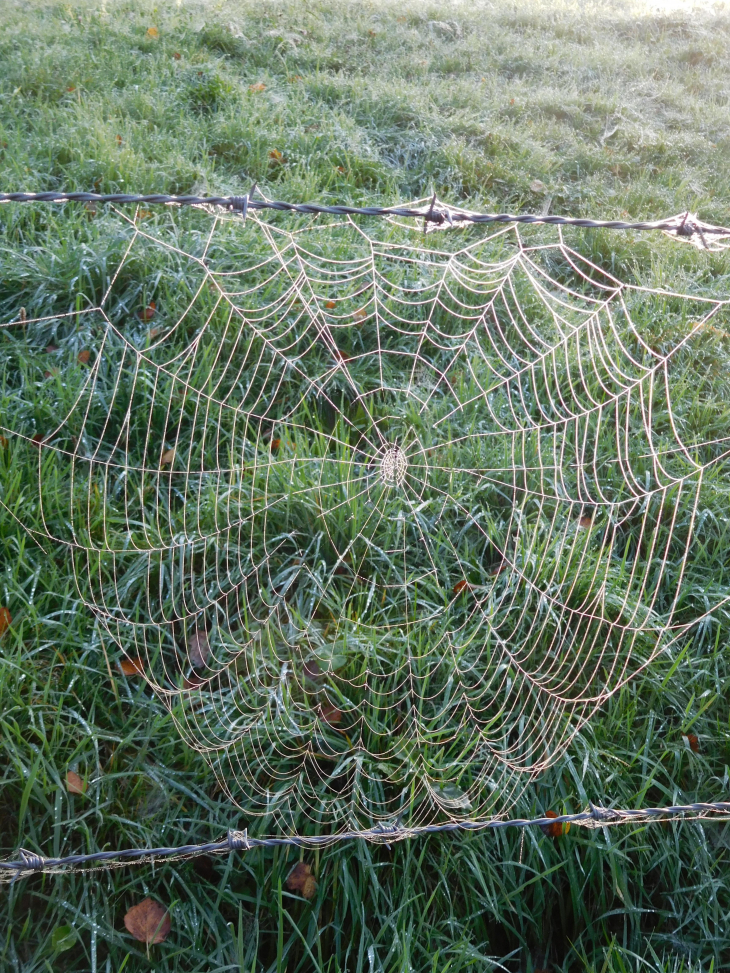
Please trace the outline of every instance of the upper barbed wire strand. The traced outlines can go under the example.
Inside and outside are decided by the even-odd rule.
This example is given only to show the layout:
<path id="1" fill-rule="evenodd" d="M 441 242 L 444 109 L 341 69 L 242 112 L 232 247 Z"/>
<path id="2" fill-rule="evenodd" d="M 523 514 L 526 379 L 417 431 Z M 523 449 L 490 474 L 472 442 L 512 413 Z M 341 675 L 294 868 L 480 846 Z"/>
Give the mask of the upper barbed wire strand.
<path id="1" fill-rule="evenodd" d="M 195 195 L 141 194 L 74 192 L 49 191 L 32 193 L 24 192 L 0 193 L 0 203 L 46 202 L 51 203 L 79 202 L 90 203 L 196 206 L 214 206 L 246 214 L 249 209 L 291 212 L 306 215 L 370 216 L 375 217 L 397 216 L 424 220 L 424 225 L 451 226 L 468 223 L 477 224 L 505 223 L 550 225 L 602 229 L 648 231 L 663 231 L 683 242 L 690 242 L 702 249 L 725 249 L 724 245 L 718 248 L 709 245 L 707 237 L 730 238 L 730 229 L 700 221 L 696 215 L 687 212 L 656 221 L 597 220 L 589 218 L 547 215 L 496 213 L 479 213 L 453 207 L 433 198 L 427 206 L 359 207 L 339 204 L 301 203 L 252 198 L 252 194 L 241 196 L 203 196 Z"/>

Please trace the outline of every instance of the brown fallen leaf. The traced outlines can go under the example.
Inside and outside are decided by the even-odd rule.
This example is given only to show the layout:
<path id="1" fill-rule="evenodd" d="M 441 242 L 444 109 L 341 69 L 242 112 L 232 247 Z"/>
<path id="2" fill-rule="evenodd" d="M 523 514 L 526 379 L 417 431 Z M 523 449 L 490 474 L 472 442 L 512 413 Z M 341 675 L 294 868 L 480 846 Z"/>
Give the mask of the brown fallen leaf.
<path id="1" fill-rule="evenodd" d="M 287 80 L 291 83 L 294 83 L 302 81 L 302 76 L 298 75 L 291 75 L 293 76 L 289 76 Z"/>
<path id="2" fill-rule="evenodd" d="M 50 370 L 46 370 L 43 377 L 47 379 L 59 374 L 59 368 L 53 368 Z"/>
<path id="3" fill-rule="evenodd" d="M 173 56 L 173 59 L 178 60 L 182 59 L 181 58 L 181 54 L 178 52 L 174 52 L 172 56 Z"/>
<path id="4" fill-rule="evenodd" d="M 324 307 L 331 310 L 336 308 L 336 304 L 333 300 L 329 300 L 325 302 Z"/>
<path id="5" fill-rule="evenodd" d="M 279 450 L 282 441 L 278 438 L 272 438 L 270 445 L 271 452 L 274 453 Z"/>
<path id="6" fill-rule="evenodd" d="M 84 349 L 78 354 L 77 358 L 80 364 L 87 364 L 90 359 L 90 352 L 88 349 Z"/>
<path id="7" fill-rule="evenodd" d="M 366 311 L 363 309 L 359 309 L 353 315 L 355 320 L 360 322 L 365 320 L 368 316 Z"/>
<path id="8" fill-rule="evenodd" d="M 32 437 L 31 442 L 35 447 L 39 449 L 44 444 L 45 440 L 42 434 L 38 433 Z"/>
<path id="9" fill-rule="evenodd" d="M 492 565 L 488 570 L 488 575 L 492 577 L 496 577 L 506 569 L 508 565 L 506 561 L 503 561 L 498 564 Z"/>
<path id="10" fill-rule="evenodd" d="M 156 26 L 150 26 L 146 32 L 146 36 L 153 39 L 157 39 L 159 36 L 159 32 Z"/>
<path id="11" fill-rule="evenodd" d="M 305 899 L 311 899 L 315 894 L 317 887 L 317 883 L 312 873 L 311 867 L 308 863 L 302 862 L 298 862 L 294 867 L 287 878 L 285 883 L 290 892 L 300 893 Z"/>
<path id="12" fill-rule="evenodd" d="M 341 723 L 343 715 L 341 711 L 337 707 L 330 703 L 325 703 L 320 706 L 320 714 L 324 721 L 331 726 L 335 727 Z"/>
<path id="13" fill-rule="evenodd" d="M 269 153 L 269 159 L 276 163 L 283 163 L 284 159 L 283 153 L 277 149 L 272 149 Z"/>
<path id="14" fill-rule="evenodd" d="M 135 939 L 148 945 L 162 943 L 167 937 L 171 929 L 171 922 L 168 911 L 161 905 L 150 898 L 146 898 L 137 905 L 129 909 L 124 918 L 124 923 L 127 930 Z"/>
<path id="15" fill-rule="evenodd" d="M 541 825 L 541 828 L 546 835 L 553 838 L 557 838 L 567 834 L 570 829 L 570 824 L 566 822 L 556 822 L 555 824 Z M 545 812 L 544 817 L 551 818 L 557 818 L 559 815 L 555 811 L 549 810 Z"/>
<path id="16" fill-rule="evenodd" d="M 1 435 L 0 436 L 0 448 L 5 448 L 9 445 L 9 441 L 8 440 L 5 436 Z"/>
<path id="17" fill-rule="evenodd" d="M 174 461 L 175 455 L 175 447 L 165 450 L 161 457 L 160 461 L 161 465 L 170 464 Z"/>
<path id="18" fill-rule="evenodd" d="M 585 515 L 581 516 L 578 522 L 579 527 L 586 529 L 592 528 L 593 524 L 593 519 L 591 515 Z"/>
<path id="19" fill-rule="evenodd" d="M 123 142 L 122 136 L 120 134 L 116 134 L 115 139 L 117 146 L 121 146 Z"/>
<path id="20" fill-rule="evenodd" d="M 699 753 L 700 751 L 699 741 L 698 736 L 692 733 L 685 734 L 685 738 L 690 749 L 695 753 Z"/>
<path id="21" fill-rule="evenodd" d="M 74 770 L 68 770 L 66 776 L 66 783 L 67 791 L 72 794 L 83 795 L 87 788 L 87 784 Z"/>
<path id="22" fill-rule="evenodd" d="M 123 675 L 127 677 L 131 677 L 142 674 L 144 670 L 143 663 L 140 657 L 129 658 L 125 657 L 119 661 L 119 666 Z"/>
<path id="23" fill-rule="evenodd" d="M 145 321 L 149 321 L 153 318 L 156 311 L 156 302 L 151 300 L 148 306 L 144 310 L 140 312 L 140 316 L 141 320 Z"/>
<path id="24" fill-rule="evenodd" d="M 8 608 L 6 607 L 0 607 L 0 636 L 2 636 L 12 623 L 12 617 Z"/>
<path id="25" fill-rule="evenodd" d="M 210 654 L 210 647 L 207 633 L 203 630 L 198 630 L 188 639 L 188 656 L 192 665 L 198 668 L 204 666 Z"/>
<path id="26" fill-rule="evenodd" d="M 260 82 L 249 85 L 249 92 L 256 93 L 263 92 L 266 88 L 266 84 L 262 82 Z"/>
<path id="27" fill-rule="evenodd" d="M 460 580 L 453 588 L 453 593 L 457 594 L 470 589 L 469 581 L 464 580 Z"/>
<path id="28" fill-rule="evenodd" d="M 183 689 L 187 690 L 199 688 L 206 682 L 203 678 L 192 672 L 189 676 L 183 676 Z"/>

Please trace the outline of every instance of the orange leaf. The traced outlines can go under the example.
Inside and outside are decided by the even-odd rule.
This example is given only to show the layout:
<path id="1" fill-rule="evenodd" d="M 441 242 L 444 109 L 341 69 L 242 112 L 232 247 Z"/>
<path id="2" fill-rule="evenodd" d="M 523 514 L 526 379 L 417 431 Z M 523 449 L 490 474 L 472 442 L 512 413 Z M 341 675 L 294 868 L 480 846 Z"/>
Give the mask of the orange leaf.
<path id="1" fill-rule="evenodd" d="M 570 829 L 570 824 L 566 822 L 558 822 L 554 824 L 542 825 L 541 828 L 546 835 L 553 838 L 557 838 L 567 834 Z M 544 817 L 551 818 L 556 818 L 559 816 L 555 811 L 549 810 L 545 813 Z"/>
<path id="2" fill-rule="evenodd" d="M 156 311 L 156 305 L 155 301 L 151 301 L 147 307 L 140 313 L 141 320 L 147 321 L 151 320 L 154 315 Z"/>
<path id="3" fill-rule="evenodd" d="M 6 607 L 0 607 L 0 637 L 8 629 L 12 622 L 12 617 L 8 608 Z"/>
<path id="4" fill-rule="evenodd" d="M 44 442 L 45 441 L 43 435 L 38 433 L 32 437 L 31 442 L 36 448 L 40 449 Z"/>
<path id="5" fill-rule="evenodd" d="M 248 90 L 253 93 L 263 92 L 266 88 L 266 85 L 262 82 L 258 82 L 250 85 Z"/>
<path id="6" fill-rule="evenodd" d="M 367 312 L 363 309 L 359 309 L 354 313 L 354 317 L 356 321 L 363 321 L 368 317 Z"/>
<path id="7" fill-rule="evenodd" d="M 141 658 L 137 657 L 131 658 L 122 658 L 119 663 L 120 669 L 123 675 L 129 677 L 139 675 L 143 673 L 143 664 Z"/>
<path id="8" fill-rule="evenodd" d="M 117 145 L 121 146 L 123 141 L 122 137 L 120 134 L 116 134 L 115 139 Z"/>
<path id="9" fill-rule="evenodd" d="M 298 75 L 293 75 L 288 77 L 288 81 L 291 83 L 294 83 L 302 81 L 302 76 Z"/>
<path id="10" fill-rule="evenodd" d="M 144 209 L 140 209 L 137 214 L 139 218 L 146 218 L 152 216 L 151 211 Z M 154 302 L 152 302 L 152 308 L 154 313 Z"/>
<path id="11" fill-rule="evenodd" d="M 170 464 L 174 461 L 175 455 L 175 447 L 167 450 L 162 454 L 160 461 L 161 465 Z"/>
<path id="12" fill-rule="evenodd" d="M 312 874 L 312 870 L 310 865 L 304 862 L 299 862 L 294 867 L 287 878 L 285 883 L 290 892 L 299 892 L 305 899 L 310 899 L 314 896 L 317 886 L 317 882 Z"/>
<path id="13" fill-rule="evenodd" d="M 159 36 L 159 30 L 154 26 L 150 26 L 146 32 L 146 36 L 153 39 L 157 39 Z"/>
<path id="14" fill-rule="evenodd" d="M 281 151 L 277 149 L 272 149 L 269 153 L 269 158 L 273 161 L 277 163 L 282 163 L 284 158 Z"/>
<path id="15" fill-rule="evenodd" d="M 9 443 L 7 438 L 0 434 L 0 447 L 3 448 L 7 447 Z"/>
<path id="16" fill-rule="evenodd" d="M 72 794 L 76 794 L 81 795 L 85 793 L 88 784 L 75 772 L 72 770 L 68 770 L 66 776 L 66 781 L 67 791 Z"/>
<path id="17" fill-rule="evenodd" d="M 470 589 L 469 582 L 465 580 L 460 580 L 453 588 L 453 593 L 457 594 Z"/>
<path id="18" fill-rule="evenodd" d="M 497 576 L 503 571 L 507 568 L 507 561 L 502 561 L 501 563 L 491 566 L 488 570 L 488 574 L 493 577 Z"/>
<path id="19" fill-rule="evenodd" d="M 90 359 L 90 350 L 86 349 L 80 352 L 77 357 L 80 364 L 87 364 Z"/>
<path id="20" fill-rule="evenodd" d="M 176 60 L 180 60 L 181 58 L 181 54 L 178 52 L 174 52 L 173 54 L 173 58 Z"/>
<path id="21" fill-rule="evenodd" d="M 685 738 L 689 747 L 693 752 L 698 753 L 700 752 L 699 741 L 698 737 L 692 733 L 685 734 Z"/>
<path id="22" fill-rule="evenodd" d="M 336 307 L 336 303 L 331 300 L 327 300 L 324 305 L 326 309 L 335 309 Z"/>
<path id="23" fill-rule="evenodd" d="M 127 930 L 135 939 L 148 945 L 162 943 L 167 937 L 171 929 L 171 922 L 169 914 L 165 908 L 154 900 L 147 898 L 127 911 L 124 918 L 124 923 Z"/>
<path id="24" fill-rule="evenodd" d="M 270 448 L 272 453 L 277 452 L 281 445 L 281 441 L 278 437 L 271 440 Z"/>
<path id="25" fill-rule="evenodd" d="M 584 515 L 579 518 L 578 524 L 581 528 L 588 529 L 593 526 L 593 519 L 591 515 Z"/>

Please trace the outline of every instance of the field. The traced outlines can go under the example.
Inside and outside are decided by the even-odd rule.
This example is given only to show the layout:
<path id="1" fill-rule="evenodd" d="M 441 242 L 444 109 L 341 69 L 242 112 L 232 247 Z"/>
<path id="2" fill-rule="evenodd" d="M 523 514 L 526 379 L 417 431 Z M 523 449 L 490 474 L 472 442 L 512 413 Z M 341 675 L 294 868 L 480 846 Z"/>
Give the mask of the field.
<path id="1" fill-rule="evenodd" d="M 269 199 L 386 205 L 431 196 L 483 211 L 541 212 L 601 218 L 655 219 L 690 210 L 712 223 L 730 226 L 729 9 L 603 4 L 232 2 L 206 5 L 13 3 L 0 12 L 0 191 L 91 190 L 102 192 L 243 194 L 256 182 Z M 730 827 L 717 821 L 571 830 L 557 839 L 533 829 L 417 837 L 389 847 L 352 842 L 309 853 L 292 848 L 59 876 L 36 876 L 3 888 L 0 966 L 11 971 L 317 971 L 359 973 L 506 971 L 716 971 L 730 965 Z M 250 821 L 229 800 L 202 754 L 184 744 L 169 712 L 143 680 L 119 671 L 121 654 L 82 603 L 127 569 L 79 554 L 96 536 L 122 538 L 124 516 L 172 536 L 185 528 L 186 503 L 203 491 L 196 483 L 162 521 L 140 479 L 125 510 L 101 478 L 88 536 L 65 512 L 74 490 L 90 495 L 93 478 L 73 480 L 37 441 L 74 409 L 97 357 L 100 321 L 81 312 L 100 303 L 109 274 L 123 262 L 107 312 L 148 349 L 152 330 L 180 321 L 196 281 L 152 247 L 125 263 L 130 224 L 104 207 L 0 206 L 0 326 L 0 409 L 0 609 L 0 651 L 0 855 L 11 859 L 20 847 L 47 854 L 209 841 Z M 666 349 L 689 327 L 694 337 L 671 362 L 672 417 L 656 407 L 656 428 L 679 422 L 708 468 L 695 507 L 668 490 L 675 544 L 653 563 L 643 536 L 668 537 L 666 508 L 642 510 L 638 540 L 627 527 L 626 548 L 651 581 L 657 613 L 682 589 L 673 621 L 708 616 L 664 648 L 639 639 L 634 646 L 636 675 L 596 709 L 558 761 L 523 789 L 510 809 L 516 816 L 583 809 L 588 802 L 623 808 L 727 800 L 730 770 L 730 527 L 727 459 L 718 464 L 730 419 L 730 315 L 727 306 L 706 326 L 696 326 L 699 304 L 636 294 L 635 320 L 648 347 Z M 633 284 L 723 300 L 730 296 L 730 257 L 678 244 L 662 235 L 573 230 L 565 238 L 597 267 L 582 291 L 609 273 Z M 85 429 L 104 441 L 104 416 L 132 415 L 128 464 L 147 467 L 149 431 L 168 449 L 174 391 L 137 376 L 126 393 L 110 368 L 98 370 L 84 422 L 52 445 L 73 454 Z M 254 437 L 269 466 L 245 490 L 283 496 L 295 477 L 280 465 L 286 448 L 326 451 L 337 419 L 320 415 L 305 427 L 321 431 L 304 445 L 259 428 Z M 434 604 L 445 590 L 457 614 L 471 592 L 510 582 L 490 558 L 451 562 L 443 535 L 445 580 L 420 582 L 419 599 Z M 244 236 L 232 216 L 216 231 L 222 270 L 233 275 L 266 252 L 266 231 L 305 226 L 306 220 L 276 214 Z M 173 927 L 165 942 L 144 948 L 123 927 L 126 910 L 149 895 L 169 908 Z M 141 215 L 152 234 L 174 234 L 184 252 L 196 253 L 212 218 L 201 210 Z M 173 447 L 215 425 L 215 450 L 237 437 L 222 413 L 199 415 L 182 396 Z M 323 510 L 273 507 L 262 534 L 305 533 Z M 598 528 L 598 514 L 580 509 L 589 526 L 577 555 L 555 548 L 562 585 L 571 587 Z M 190 553 L 205 590 L 229 563 L 221 547 Z M 493 499 L 495 551 L 517 541 L 512 510 Z M 287 888 L 286 879 L 299 859 L 311 864 L 318 886 L 310 901 Z M 230 324 L 201 301 L 212 349 L 230 344 Z M 540 588 L 552 582 L 554 529 L 540 549 L 532 581 Z M 324 222 L 322 254 L 351 259 L 356 251 Z M 396 632 L 372 666 L 385 678 L 404 650 Z M 626 584 L 594 545 L 610 598 L 620 603 Z M 626 450 L 642 477 L 658 476 L 639 435 Z M 373 385 L 366 350 L 355 344 L 337 353 Z M 124 579 L 129 605 L 144 601 L 154 573 Z M 480 229 L 426 236 L 445 250 L 479 238 Z M 379 624 L 396 628 L 405 608 L 384 594 Z M 396 733 L 386 704 L 366 747 Z M 548 504 L 535 509 L 510 501 L 533 524 L 558 516 Z M 468 752 L 457 734 L 452 754 L 466 791 Z M 457 395 L 466 402 L 484 376 L 471 366 Z M 77 539 L 79 551 L 50 546 L 42 531 Z M 454 421 L 454 444 L 471 435 L 468 409 Z M 348 525 L 329 521 L 331 563 Z M 478 503 L 468 484 L 448 487 L 468 510 Z M 110 343 L 105 359 L 132 376 L 122 350 Z M 218 492 L 197 523 L 218 526 Z M 255 556 L 283 573 L 297 552 L 270 558 Z M 555 242 L 554 230 L 527 231 L 530 243 Z M 521 277 L 514 299 L 529 307 L 532 291 Z M 295 594 L 302 616 L 312 591 L 301 581 Z M 681 455 L 664 465 L 666 476 L 685 474 Z M 566 354 L 563 384 L 584 361 Z M 167 347 L 181 353 L 190 337 L 179 330 Z M 319 618 L 345 613 L 334 594 Z M 204 387 L 205 349 L 190 385 Z M 69 769 L 84 780 L 83 794 L 68 788 Z M 612 462 L 609 435 L 594 468 Z M 283 660 L 273 640 L 268 650 L 274 673 Z M 353 610 L 365 616 L 371 601 L 352 596 Z M 544 465 L 539 442 L 524 466 Z M 541 660 L 551 636 L 529 648 Z M 557 257 L 549 271 L 556 276 L 569 273 Z M 225 602 L 230 617 L 242 615 L 241 603 Z M 290 808 L 284 816 L 296 829 L 304 824 Z M 304 410 L 296 382 L 286 392 Z M 414 239 L 391 227 L 392 242 Z M 46 524 L 39 514 L 39 469 Z M 499 466 L 496 451 L 482 465 Z"/>

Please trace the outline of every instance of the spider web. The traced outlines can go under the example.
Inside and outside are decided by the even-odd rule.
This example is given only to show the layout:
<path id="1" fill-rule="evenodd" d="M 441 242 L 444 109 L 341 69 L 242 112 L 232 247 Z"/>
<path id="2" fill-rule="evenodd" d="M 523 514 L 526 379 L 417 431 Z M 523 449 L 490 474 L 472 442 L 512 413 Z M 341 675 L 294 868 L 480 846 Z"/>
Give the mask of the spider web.
<path id="1" fill-rule="evenodd" d="M 108 273 L 101 255 L 90 260 L 88 306 L 26 322 L 27 333 L 92 352 L 71 398 L 59 397 L 57 427 L 32 443 L 32 429 L 13 430 L 38 448 L 38 483 L 43 535 L 71 549 L 78 591 L 102 630 L 165 703 L 187 744 L 205 754 L 227 796 L 266 830 L 368 828 L 397 817 L 413 826 L 504 812 L 530 780 L 554 763 L 597 708 L 650 661 L 682 640 L 706 638 L 727 600 L 706 579 L 714 548 L 705 530 L 718 496 L 726 496 L 730 461 L 726 377 L 721 367 L 730 302 L 625 284 L 569 246 L 561 232 L 511 227 L 429 235 L 410 222 L 240 217 L 199 208 L 185 213 L 113 215 Z"/>

